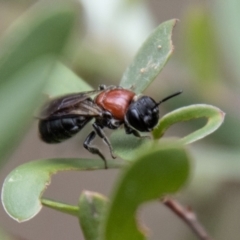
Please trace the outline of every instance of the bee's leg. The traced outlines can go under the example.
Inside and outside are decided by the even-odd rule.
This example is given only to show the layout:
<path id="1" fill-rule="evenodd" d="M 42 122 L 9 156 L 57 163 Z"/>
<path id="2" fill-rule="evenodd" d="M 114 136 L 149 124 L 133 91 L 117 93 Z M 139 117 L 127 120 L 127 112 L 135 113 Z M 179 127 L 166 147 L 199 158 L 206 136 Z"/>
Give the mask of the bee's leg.
<path id="1" fill-rule="evenodd" d="M 135 84 L 132 84 L 129 89 L 133 91 L 134 91 L 136 87 Z"/>
<path id="2" fill-rule="evenodd" d="M 101 126 L 96 123 L 93 123 L 93 127 L 99 137 L 102 138 L 103 141 L 108 145 L 112 158 L 116 158 L 116 156 L 114 155 L 112 146 L 109 140 L 105 134 Z"/>
<path id="3" fill-rule="evenodd" d="M 100 84 L 98 88 L 98 90 L 104 90 L 108 87 L 104 84 Z"/>
<path id="4" fill-rule="evenodd" d="M 136 130 L 131 127 L 127 124 L 126 123 L 125 121 L 124 126 L 126 134 L 132 134 L 137 137 L 140 138 L 151 138 L 148 136 L 144 136 L 140 135 L 140 133 Z"/>
<path id="5" fill-rule="evenodd" d="M 122 89 L 122 87 L 121 86 L 117 86 L 113 85 L 108 86 L 104 84 L 100 84 L 98 88 L 98 90 L 104 90 L 109 89 L 107 90 L 116 89 Z"/>
<path id="6" fill-rule="evenodd" d="M 90 145 L 93 140 L 96 136 L 96 132 L 94 131 L 92 131 L 87 137 L 84 142 L 83 144 L 84 148 L 86 148 L 89 152 L 93 154 L 96 154 L 104 161 L 105 169 L 109 168 L 107 166 L 107 164 L 106 160 L 104 156 L 98 148 L 91 146 Z"/>
<path id="7" fill-rule="evenodd" d="M 126 124 L 124 124 L 124 126 L 126 134 L 132 134 L 137 137 L 141 138 L 142 137 L 138 131 L 132 128 Z"/>

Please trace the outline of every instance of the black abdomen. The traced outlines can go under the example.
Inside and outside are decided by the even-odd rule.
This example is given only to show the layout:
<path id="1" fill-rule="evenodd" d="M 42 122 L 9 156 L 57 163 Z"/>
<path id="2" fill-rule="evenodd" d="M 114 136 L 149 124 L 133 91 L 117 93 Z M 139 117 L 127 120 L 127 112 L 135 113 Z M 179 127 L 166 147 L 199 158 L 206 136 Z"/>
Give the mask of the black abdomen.
<path id="1" fill-rule="evenodd" d="M 39 123 L 39 129 L 40 137 L 44 142 L 49 143 L 57 143 L 61 142 L 70 138 L 80 131 L 91 119 L 91 118 L 83 116 L 79 116 L 79 117 L 60 118 L 40 120 Z"/>

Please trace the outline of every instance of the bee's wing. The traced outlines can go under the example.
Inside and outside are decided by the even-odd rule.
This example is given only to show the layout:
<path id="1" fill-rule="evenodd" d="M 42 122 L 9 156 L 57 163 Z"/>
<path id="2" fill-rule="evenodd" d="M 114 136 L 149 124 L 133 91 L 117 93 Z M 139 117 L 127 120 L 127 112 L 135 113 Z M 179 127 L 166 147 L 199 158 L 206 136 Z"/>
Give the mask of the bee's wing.
<path id="1" fill-rule="evenodd" d="M 92 96 L 102 91 L 100 90 L 92 90 L 94 91 L 82 92 L 78 93 L 70 94 L 56 98 L 45 104 L 40 113 L 39 116 L 40 119 L 45 119 L 51 117 L 57 117 L 65 115 L 82 115 L 97 116 L 101 115 L 101 109 L 92 101 L 88 99 Z"/>

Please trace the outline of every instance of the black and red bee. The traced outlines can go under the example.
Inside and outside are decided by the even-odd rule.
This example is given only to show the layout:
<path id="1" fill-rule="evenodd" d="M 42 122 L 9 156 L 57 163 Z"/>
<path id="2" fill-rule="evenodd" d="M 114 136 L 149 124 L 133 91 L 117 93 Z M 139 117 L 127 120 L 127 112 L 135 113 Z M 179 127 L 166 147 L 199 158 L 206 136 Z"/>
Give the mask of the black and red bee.
<path id="1" fill-rule="evenodd" d="M 83 145 L 89 152 L 99 155 L 103 160 L 105 164 L 105 168 L 107 168 L 106 159 L 99 149 L 90 144 L 97 135 L 108 145 L 112 158 L 116 158 L 113 152 L 112 146 L 109 140 L 105 134 L 102 128 L 117 129 L 123 124 L 125 129 L 126 134 L 132 134 L 137 137 L 141 137 L 140 132 L 150 132 L 157 124 L 159 120 L 159 105 L 167 100 L 180 94 L 181 91 L 175 93 L 165 98 L 158 102 L 155 102 L 150 96 L 137 96 L 133 91 L 117 86 L 110 86 L 100 85 L 99 89 L 91 91 L 71 94 L 59 97 L 54 99 L 44 106 L 40 115 L 39 128 L 40 138 L 47 143 L 59 143 L 72 137 L 76 134 L 91 120 L 95 117 L 95 121 L 92 125 L 94 130 L 88 135 Z"/>

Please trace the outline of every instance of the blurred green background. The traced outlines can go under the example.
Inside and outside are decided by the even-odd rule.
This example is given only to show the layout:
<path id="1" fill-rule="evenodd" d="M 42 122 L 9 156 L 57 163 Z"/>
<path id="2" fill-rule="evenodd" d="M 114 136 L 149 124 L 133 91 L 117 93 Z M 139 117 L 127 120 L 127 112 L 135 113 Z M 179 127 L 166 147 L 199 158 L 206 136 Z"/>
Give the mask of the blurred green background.
<path id="1" fill-rule="evenodd" d="M 175 48 L 173 55 L 159 76 L 146 92 L 155 99 L 160 99 L 182 88 L 185 93 L 176 101 L 172 101 L 160 107 L 162 115 L 179 107 L 197 103 L 204 103 L 214 105 L 222 109 L 226 114 L 225 122 L 215 133 L 188 147 L 194 159 L 192 165 L 193 171 L 188 185 L 178 196 L 182 203 L 191 206 L 196 212 L 199 219 L 213 237 L 218 240 L 239 238 L 240 209 L 239 205 L 240 195 L 240 151 L 239 147 L 240 139 L 240 38 L 239 26 L 240 22 L 240 2 L 236 0 L 218 0 L 209 2 L 197 0 L 191 1 L 186 0 L 182 1 L 172 0 L 165 1 L 111 0 L 94 1 L 90 0 L 72 2 L 78 16 L 68 46 L 61 55 L 61 61 L 95 88 L 100 84 L 118 84 L 124 70 L 128 65 L 139 47 L 153 29 L 163 21 L 175 18 L 180 20 L 174 30 L 173 41 Z M 28 121 L 22 129 L 18 130 L 15 140 L 7 147 L 0 173 L 0 183 L 2 184 L 7 174 L 18 165 L 31 160 L 49 157 L 69 157 L 90 156 L 82 147 L 82 142 L 90 128 L 86 127 L 76 138 L 60 145 L 49 146 L 41 142 L 38 137 L 36 120 L 32 116 L 32 121 Z M 0 205 L 0 227 L 5 233 L 0 233 L 0 239 L 52 240 L 83 239 L 76 219 L 66 215 L 44 208 L 37 217 L 28 222 L 20 224 L 10 219 Z M 76 204 L 80 193 L 84 189 L 101 192 L 106 195 L 110 194 L 112 186 L 118 174 L 117 170 L 93 172 L 71 172 L 61 173 L 53 177 L 52 183 L 45 195 L 69 203 Z M 160 239 L 164 240 L 175 239 L 197 239 L 183 222 L 157 202 L 144 207 L 141 213 L 141 218 L 151 230 L 151 239 Z M 0 36 L 5 35 L 5 31 L 23 14 L 38 1 L 8 1 L 0 0 Z M 200 120 L 178 124 L 169 130 L 168 136 L 183 136 L 204 124 L 204 120 Z M 59 1 L 49 1 L 41 3 L 48 8 L 56 8 Z M 11 119 L 18 122 L 17 112 Z M 1 46 L 0 55 L 5 51 Z M 20 111 L 22 105 L 17 101 Z M 6 116 L 3 111 L 0 116 Z M 9 98 L 14 100 L 14 95 Z M 26 93 L 21 89 L 23 95 Z M 17 127 L 13 124 L 13 129 Z"/>

